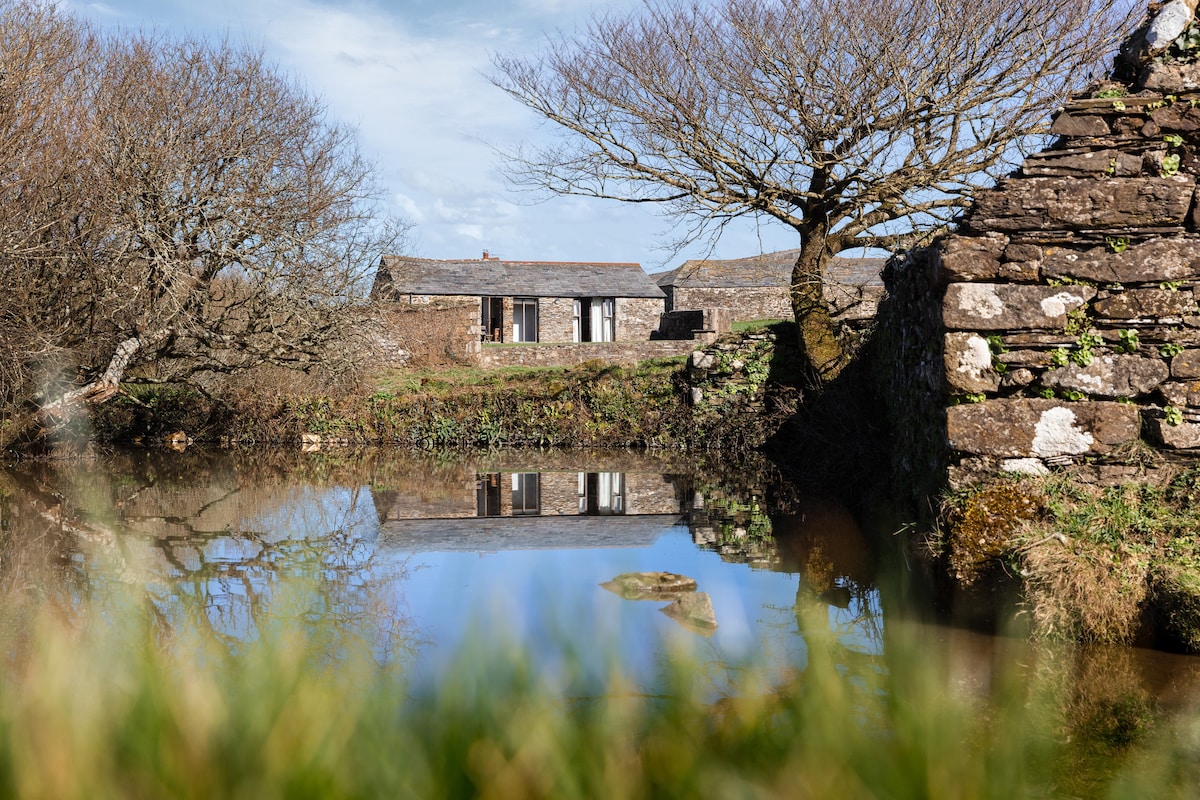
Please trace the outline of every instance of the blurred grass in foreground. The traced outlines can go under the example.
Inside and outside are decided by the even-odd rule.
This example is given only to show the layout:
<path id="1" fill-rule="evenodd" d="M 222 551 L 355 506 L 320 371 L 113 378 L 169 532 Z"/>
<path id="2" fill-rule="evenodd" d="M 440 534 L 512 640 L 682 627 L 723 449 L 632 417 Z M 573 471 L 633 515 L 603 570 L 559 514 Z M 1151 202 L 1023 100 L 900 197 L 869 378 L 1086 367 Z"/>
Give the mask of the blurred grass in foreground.
<path id="1" fill-rule="evenodd" d="M 603 694 L 581 694 L 582 678 L 567 644 L 555 667 L 539 670 L 515 647 L 462 652 L 432 692 L 406 686 L 404 657 L 391 658 L 339 626 L 315 624 L 302 614 L 278 612 L 253 642 L 234 641 L 154 621 L 143 599 L 126 597 L 81 609 L 8 605 L 1 611 L 5 669 L 0 689 L 0 796 L 31 798 L 336 798 L 351 797 L 640 798 L 875 797 L 994 798 L 1042 796 L 1187 797 L 1200 780 L 1200 716 L 1165 718 L 1151 698 L 1121 689 L 1113 664 L 1099 664 L 1096 684 L 1083 687 L 1062 664 L 1071 658 L 1012 646 L 1021 656 L 994 660 L 1012 666 L 966 688 L 962 676 L 927 644 L 928 630 L 891 625 L 882 656 L 849 654 L 823 632 L 824 619 L 799 620 L 807 635 L 809 660 L 782 684 L 762 692 L 761 677 L 746 673 L 745 690 L 714 701 L 710 684 L 686 658 L 667 659 L 653 696 L 630 684 L 614 666 Z"/>

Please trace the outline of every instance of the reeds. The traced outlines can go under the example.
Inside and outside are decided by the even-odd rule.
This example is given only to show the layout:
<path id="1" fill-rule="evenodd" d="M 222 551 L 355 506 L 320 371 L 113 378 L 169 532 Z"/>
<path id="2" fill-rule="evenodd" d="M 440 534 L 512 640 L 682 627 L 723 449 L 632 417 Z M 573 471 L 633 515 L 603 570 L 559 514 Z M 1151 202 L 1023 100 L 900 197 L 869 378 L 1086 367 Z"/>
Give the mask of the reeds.
<path id="1" fill-rule="evenodd" d="M 1147 692 L 1124 688 L 1109 664 L 1093 669 L 1106 692 L 1077 685 L 1079 651 L 1035 651 L 1018 642 L 994 656 L 984 680 L 936 656 L 927 629 L 892 624 L 879 654 L 846 651 L 822 631 L 823 620 L 802 620 L 809 656 L 791 675 L 769 679 L 744 664 L 739 681 L 720 694 L 684 653 L 667 658 L 656 686 L 635 686 L 615 664 L 598 689 L 566 640 L 559 658 L 533 661 L 517 643 L 468 649 L 432 684 L 419 687 L 407 678 L 407 661 L 350 630 L 312 620 L 298 590 L 292 603 L 278 601 L 269 623 L 244 639 L 221 638 L 179 618 L 168 626 L 147 612 L 144 599 L 122 595 L 76 609 L 6 608 L 3 632 L 6 666 L 0 689 L 0 796 L 30 798 L 458 798 L 875 798 L 880 797 L 1189 796 L 1200 777 L 1200 726 L 1195 712 L 1166 716 Z"/>

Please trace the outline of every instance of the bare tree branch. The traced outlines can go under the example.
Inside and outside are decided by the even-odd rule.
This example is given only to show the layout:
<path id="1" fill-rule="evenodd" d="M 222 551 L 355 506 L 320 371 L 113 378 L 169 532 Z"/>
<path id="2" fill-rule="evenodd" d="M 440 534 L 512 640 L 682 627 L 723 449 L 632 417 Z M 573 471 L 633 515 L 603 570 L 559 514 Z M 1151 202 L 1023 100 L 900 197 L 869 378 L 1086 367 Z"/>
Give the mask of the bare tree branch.
<path id="1" fill-rule="evenodd" d="M 1125 0 L 885 0 L 866 4 L 841 0 L 647 0 L 636 13 L 595 17 L 583 33 L 553 39 L 534 57 L 495 56 L 493 83 L 556 127 L 561 136 L 551 145 L 512 153 L 510 176 L 517 185 L 564 194 L 657 204 L 696 238 L 715 231 L 731 217 L 749 213 L 769 215 L 796 230 L 802 240 L 794 294 L 801 297 L 838 248 L 878 242 L 877 236 L 944 225 L 978 191 L 1012 168 L 1022 149 L 1046 133 L 1049 110 L 1112 54 L 1129 17 Z M 845 361 L 840 352 L 816 353 L 817 341 L 805 344 L 818 380 L 833 376 Z M 797 317 L 813 313 L 812 302 L 796 302 Z"/>

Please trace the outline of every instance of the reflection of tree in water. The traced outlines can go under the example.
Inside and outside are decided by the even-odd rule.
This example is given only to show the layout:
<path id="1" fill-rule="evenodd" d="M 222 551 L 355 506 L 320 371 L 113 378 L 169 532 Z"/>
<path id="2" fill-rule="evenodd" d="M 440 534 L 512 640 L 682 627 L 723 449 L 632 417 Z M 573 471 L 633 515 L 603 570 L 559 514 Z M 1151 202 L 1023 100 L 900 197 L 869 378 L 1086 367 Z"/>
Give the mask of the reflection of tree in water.
<path id="1" fill-rule="evenodd" d="M 394 582 L 404 575 L 404 565 L 378 558 L 375 553 L 375 513 L 370 491 L 373 461 L 349 459 L 323 467 L 310 458 L 255 457 L 160 454 L 141 451 L 97 464 L 36 464 L 6 477 L 10 490 L 5 519 L 20 521 L 22 544 L 53 540 L 56 553 L 47 560 L 59 565 L 49 593 L 69 598 L 73 606 L 120 583 L 144 587 L 152 612 L 165 631 L 195 624 L 231 642 L 259 636 L 266 626 L 289 619 L 367 641 L 382 656 L 410 644 L 407 623 L 390 600 Z M 3 583 L 14 586 L 19 578 L 7 568 L 16 563 L 5 557 L 0 565 Z"/>

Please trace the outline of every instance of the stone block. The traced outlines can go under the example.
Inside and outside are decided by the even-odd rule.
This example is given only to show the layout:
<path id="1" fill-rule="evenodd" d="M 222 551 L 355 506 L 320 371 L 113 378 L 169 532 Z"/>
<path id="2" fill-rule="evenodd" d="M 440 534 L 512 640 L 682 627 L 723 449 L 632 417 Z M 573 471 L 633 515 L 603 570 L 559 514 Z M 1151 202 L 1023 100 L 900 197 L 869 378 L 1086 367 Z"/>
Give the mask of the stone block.
<path id="1" fill-rule="evenodd" d="M 935 251 L 935 257 L 944 279 L 951 281 L 980 281 L 995 280 L 998 276 L 1001 254 L 1008 242 L 1007 237 L 995 235 L 977 237 L 961 236 L 950 236 L 944 239 Z"/>
<path id="2" fill-rule="evenodd" d="M 1172 132 L 1189 133 L 1200 129 L 1200 110 L 1186 103 L 1176 103 L 1155 110 L 1150 114 L 1151 119 L 1158 127 L 1160 132 Z"/>
<path id="3" fill-rule="evenodd" d="M 1104 283 L 1155 283 L 1186 280 L 1200 277 L 1200 238 L 1165 237 L 1127 246 L 1121 253 L 1115 253 L 1110 247 L 1100 246 L 1081 251 L 1064 248 L 1045 248 L 1042 265 L 1042 274 L 1048 278 L 1073 278 Z"/>
<path id="4" fill-rule="evenodd" d="M 1144 163 L 1142 157 L 1113 149 L 1103 149 L 1083 152 L 1067 152 L 1056 155 L 1056 151 L 1048 151 L 1040 154 L 1035 158 L 1027 159 L 1021 168 L 1022 174 L 1033 177 L 1088 177 L 1092 178 L 1113 177 L 1137 177 L 1143 174 Z"/>
<path id="5" fill-rule="evenodd" d="M 1170 365 L 1171 376 L 1177 379 L 1200 379 L 1200 349 L 1186 349 L 1172 358 Z"/>
<path id="6" fill-rule="evenodd" d="M 1178 175 L 1169 177 L 1123 178 L 1083 180 L 1068 177 L 1012 179 L 979 196 L 969 218 L 970 225 L 979 230 L 999 232 L 1098 228 L 1153 227 L 1182 224 L 1190 211 L 1195 183 L 1191 176 Z"/>
<path id="7" fill-rule="evenodd" d="M 1194 91 L 1200 89 L 1200 62 L 1179 63 L 1167 64 L 1152 62 L 1142 71 L 1141 82 L 1145 88 L 1161 92 L 1165 94 L 1175 94 L 1187 91 Z"/>
<path id="8" fill-rule="evenodd" d="M 943 304 L 943 321 L 946 328 L 953 330 L 988 330 L 1061 329 L 1065 326 L 1068 312 L 1083 306 L 1096 294 L 1095 288 L 1086 286 L 1051 286 L 978 283 L 959 283 L 948 285 Z"/>
<path id="9" fill-rule="evenodd" d="M 1062 136 L 1075 137 L 1082 137 L 1105 136 L 1109 134 L 1110 128 L 1102 116 L 1087 114 L 1074 114 L 1063 112 L 1054 118 L 1051 129 L 1051 133 Z"/>
<path id="10" fill-rule="evenodd" d="M 1098 300 L 1093 304 L 1093 308 L 1098 316 L 1112 320 L 1128 320 L 1154 318 L 1179 317 L 1195 314 L 1197 310 L 1195 295 L 1192 291 L 1174 291 L 1156 288 L 1126 290 Z"/>
<path id="11" fill-rule="evenodd" d="M 1158 388 L 1168 405 L 1180 407 L 1200 407 L 1200 381 L 1188 381 L 1184 382 L 1166 382 Z"/>
<path id="12" fill-rule="evenodd" d="M 1170 425 L 1163 419 L 1148 420 L 1149 431 L 1154 438 L 1166 447 L 1174 449 L 1189 449 L 1200 448 L 1200 424 L 1185 422 L 1175 425 Z"/>
<path id="13" fill-rule="evenodd" d="M 988 342 L 984 337 L 974 333 L 947 333 L 945 337 L 944 357 L 946 381 L 952 391 L 971 394 L 985 392 L 993 392 L 1000 387 L 1000 375 L 992 369 L 992 356 Z"/>
<path id="14" fill-rule="evenodd" d="M 1131 398 L 1151 392 L 1169 378 L 1169 371 L 1165 362 L 1156 358 L 1145 358 L 1134 355 L 1103 355 L 1094 358 L 1088 366 L 1080 366 L 1073 363 L 1061 368 L 1049 371 L 1041 377 L 1043 385 L 1053 388 L 1081 392 L 1092 397 Z"/>
<path id="15" fill-rule="evenodd" d="M 1140 430 L 1140 416 L 1136 406 L 1114 402 L 1067 403 L 1043 399 L 994 399 L 977 404 L 953 406 L 947 410 L 947 433 L 949 446 L 956 450 L 977 455 L 1004 458 L 1043 458 L 1106 453 L 1116 446 L 1136 440 Z"/>

